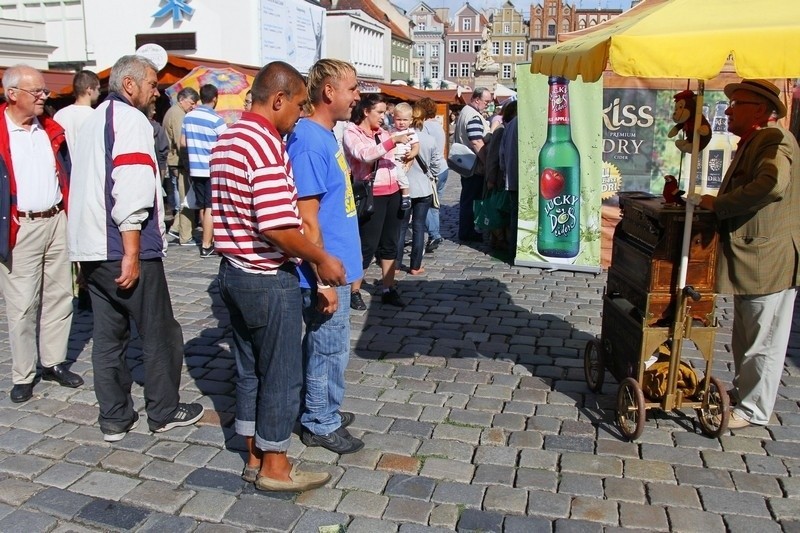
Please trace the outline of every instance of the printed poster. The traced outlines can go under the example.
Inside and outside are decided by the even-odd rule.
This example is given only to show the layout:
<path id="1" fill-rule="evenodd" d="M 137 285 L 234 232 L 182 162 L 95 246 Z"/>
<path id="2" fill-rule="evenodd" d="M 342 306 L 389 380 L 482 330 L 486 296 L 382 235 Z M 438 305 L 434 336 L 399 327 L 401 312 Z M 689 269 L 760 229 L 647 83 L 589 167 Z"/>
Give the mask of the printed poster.
<path id="1" fill-rule="evenodd" d="M 263 65 L 273 61 L 283 61 L 292 65 L 306 75 L 311 66 L 322 57 L 325 49 L 325 8 L 300 0 L 261 0 L 261 60 Z"/>
<path id="2" fill-rule="evenodd" d="M 598 120 L 598 110 L 602 108 L 602 81 L 587 83 L 578 80 L 559 87 L 551 94 L 548 76 L 533 74 L 523 67 L 518 69 L 518 93 L 520 102 L 526 105 L 519 105 L 519 163 L 520 167 L 519 214 L 516 265 L 590 272 L 600 272 L 600 216 L 602 185 L 602 121 Z M 553 137 L 562 142 L 548 142 L 548 127 L 555 127 Z M 572 143 L 563 142 L 564 135 L 569 135 Z M 563 128 L 567 119 L 569 123 L 568 131 Z"/>

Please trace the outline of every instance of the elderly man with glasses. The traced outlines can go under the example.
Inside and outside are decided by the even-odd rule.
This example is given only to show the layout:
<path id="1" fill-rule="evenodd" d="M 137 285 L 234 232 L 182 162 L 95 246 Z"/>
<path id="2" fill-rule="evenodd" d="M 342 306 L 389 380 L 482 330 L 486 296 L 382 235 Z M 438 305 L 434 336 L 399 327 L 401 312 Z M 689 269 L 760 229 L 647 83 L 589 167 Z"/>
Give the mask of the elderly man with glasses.
<path id="1" fill-rule="evenodd" d="M 474 90 L 470 101 L 461 111 L 456 124 L 454 136 L 454 141 L 467 146 L 477 155 L 478 162 L 471 176 L 461 176 L 461 189 L 459 205 L 458 239 L 465 242 L 482 241 L 482 235 L 475 230 L 473 202 L 481 197 L 483 191 L 486 153 L 486 136 L 489 130 L 487 121 L 483 117 L 483 113 L 493 100 L 490 92 L 487 88 L 479 87 Z"/>
<path id="2" fill-rule="evenodd" d="M 71 264 L 68 257 L 66 212 L 68 197 L 69 171 L 69 154 L 63 128 L 44 114 L 44 105 L 50 93 L 40 72 L 26 65 L 17 65 L 5 70 L 2 81 L 7 102 L 0 107 L 0 259 L 0 288 L 5 298 L 12 358 L 12 387 L 10 398 L 12 402 L 21 403 L 31 399 L 38 357 L 42 367 L 42 379 L 55 381 L 64 387 L 80 387 L 84 379 L 66 368 L 67 348 L 73 311 Z"/>

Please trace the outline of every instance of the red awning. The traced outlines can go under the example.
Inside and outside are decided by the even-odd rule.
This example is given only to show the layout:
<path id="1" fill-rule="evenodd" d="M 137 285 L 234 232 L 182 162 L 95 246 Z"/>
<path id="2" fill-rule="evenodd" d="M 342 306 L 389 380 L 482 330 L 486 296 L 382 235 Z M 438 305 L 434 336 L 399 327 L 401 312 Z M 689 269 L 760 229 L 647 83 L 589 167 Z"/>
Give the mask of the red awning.
<path id="1" fill-rule="evenodd" d="M 75 73 L 70 71 L 40 70 L 44 78 L 45 86 L 52 91 L 52 97 L 69 96 L 72 92 L 72 81 Z M 0 75 L 1 77 L 8 67 L 0 67 Z M 4 94 L 4 90 L 0 87 L 0 94 Z"/>

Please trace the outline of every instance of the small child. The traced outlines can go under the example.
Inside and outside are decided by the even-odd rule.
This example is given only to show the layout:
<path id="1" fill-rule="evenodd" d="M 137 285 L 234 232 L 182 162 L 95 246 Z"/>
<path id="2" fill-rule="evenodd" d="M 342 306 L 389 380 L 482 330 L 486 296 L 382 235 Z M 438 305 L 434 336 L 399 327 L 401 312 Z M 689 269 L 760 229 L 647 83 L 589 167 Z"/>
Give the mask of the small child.
<path id="1" fill-rule="evenodd" d="M 407 176 L 407 172 L 419 152 L 419 139 L 415 132 L 411 127 L 413 108 L 407 103 L 403 102 L 396 105 L 394 111 L 394 123 L 391 133 L 408 135 L 409 140 L 405 143 L 397 143 L 394 149 L 394 155 L 398 170 L 398 181 L 402 198 L 401 205 L 401 209 L 406 210 L 411 208 L 411 201 L 409 193 L 409 182 Z"/>

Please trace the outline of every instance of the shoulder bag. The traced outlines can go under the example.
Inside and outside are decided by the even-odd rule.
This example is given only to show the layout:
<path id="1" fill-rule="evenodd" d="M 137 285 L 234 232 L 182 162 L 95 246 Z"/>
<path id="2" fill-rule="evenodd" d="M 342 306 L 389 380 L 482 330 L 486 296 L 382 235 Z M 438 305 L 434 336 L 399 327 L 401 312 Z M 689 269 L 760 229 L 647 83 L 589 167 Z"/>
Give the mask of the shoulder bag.
<path id="1" fill-rule="evenodd" d="M 356 210 L 359 221 L 363 221 L 369 218 L 374 211 L 374 193 L 373 195 L 374 180 L 378 172 L 380 157 L 375 162 L 372 173 L 373 175 L 371 179 L 359 180 L 352 178 L 352 185 L 354 198 L 356 206 Z M 379 134 L 375 134 L 374 138 L 377 144 L 381 144 Z"/>
<path id="2" fill-rule="evenodd" d="M 429 178 L 431 183 L 432 195 L 432 207 L 438 209 L 440 206 L 440 200 L 438 194 L 438 177 L 429 172 L 429 169 L 427 165 L 417 153 L 416 160 L 425 175 L 426 174 Z"/>

